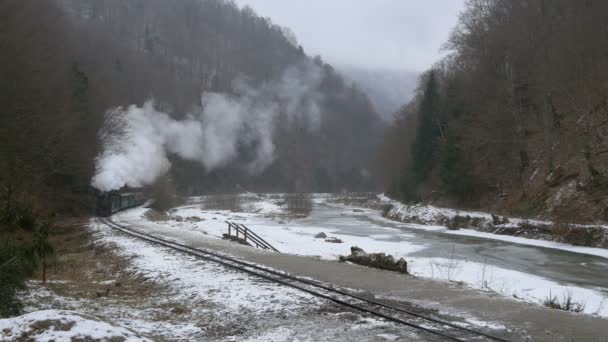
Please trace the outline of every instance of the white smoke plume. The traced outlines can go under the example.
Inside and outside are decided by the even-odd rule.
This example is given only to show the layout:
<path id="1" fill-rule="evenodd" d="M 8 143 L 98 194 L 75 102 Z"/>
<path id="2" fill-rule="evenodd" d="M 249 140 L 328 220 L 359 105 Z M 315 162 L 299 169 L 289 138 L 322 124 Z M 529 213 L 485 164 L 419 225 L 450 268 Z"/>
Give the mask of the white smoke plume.
<path id="1" fill-rule="evenodd" d="M 307 64 L 287 69 L 279 82 L 253 87 L 243 78 L 233 83 L 234 96 L 216 93 L 204 93 L 201 98 L 201 107 L 187 114 L 184 120 L 175 120 L 166 113 L 157 110 L 153 101 L 149 101 L 140 107 L 133 105 L 126 108 L 120 107 L 107 111 L 105 124 L 101 131 L 103 149 L 96 161 L 96 173 L 92 181 L 92 186 L 104 192 L 119 189 L 124 186 L 139 187 L 153 183 L 170 169 L 171 165 L 168 156 L 174 154 L 184 159 L 199 162 L 208 171 L 225 166 L 237 158 L 240 145 L 254 147 L 254 158 L 247 163 L 248 172 L 259 173 L 273 162 L 275 148 L 273 136 L 276 120 L 282 114 L 291 122 L 305 122 L 311 130 L 318 128 L 320 121 L 320 102 L 322 98 L 318 90 L 322 78 L 319 68 L 314 65 Z"/>

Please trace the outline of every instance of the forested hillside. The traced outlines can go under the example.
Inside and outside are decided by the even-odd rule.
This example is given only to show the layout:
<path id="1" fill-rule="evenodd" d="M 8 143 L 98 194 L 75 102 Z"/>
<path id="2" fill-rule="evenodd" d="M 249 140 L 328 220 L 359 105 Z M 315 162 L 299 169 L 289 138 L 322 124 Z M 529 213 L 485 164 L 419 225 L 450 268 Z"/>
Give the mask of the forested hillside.
<path id="1" fill-rule="evenodd" d="M 201 105 L 201 94 L 209 91 L 240 96 L 234 85 L 235 80 L 245 78 L 251 87 L 277 82 L 289 67 L 311 65 L 322 75 L 318 85 L 320 122 L 314 129 L 308 129 L 305 123 L 278 121 L 273 125 L 274 159 L 270 166 L 254 174 L 244 167 L 250 146 L 239 144 L 239 157 L 219 169 L 207 170 L 198 163 L 179 160 L 170 156 L 173 166 L 168 177 L 183 194 L 237 190 L 236 185 L 253 190 L 312 191 L 360 190 L 373 188 L 374 183 L 369 171 L 374 151 L 381 142 L 381 125 L 366 95 L 346 81 L 320 58 L 309 58 L 290 32 L 257 15 L 249 8 L 241 9 L 229 0 L 45 0 L 11 0 L 0 3 L 0 109 L 0 166 L 1 202 L 4 213 L 23 206 L 42 212 L 64 211 L 81 212 L 92 207 L 91 179 L 95 173 L 95 158 L 101 151 L 98 132 L 103 125 L 106 111 L 119 106 L 140 105 L 153 98 L 157 107 L 177 119 L 183 119 L 195 107 Z"/>
<path id="2" fill-rule="evenodd" d="M 521 215 L 550 214 L 566 220 L 608 220 L 608 48 L 608 2 L 593 0 L 530 0 L 526 1 L 470 0 L 445 47 L 452 53 L 421 77 L 417 97 L 402 112 L 399 119 L 387 132 L 383 153 L 385 186 L 394 194 L 406 199 L 499 210 Z"/>

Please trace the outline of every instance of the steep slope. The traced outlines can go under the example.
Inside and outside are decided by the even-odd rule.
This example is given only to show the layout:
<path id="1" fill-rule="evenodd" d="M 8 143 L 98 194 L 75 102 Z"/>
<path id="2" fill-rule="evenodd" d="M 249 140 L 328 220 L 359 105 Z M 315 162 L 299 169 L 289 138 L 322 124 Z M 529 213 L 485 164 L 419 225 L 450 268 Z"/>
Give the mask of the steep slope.
<path id="1" fill-rule="evenodd" d="M 442 61 L 422 79 L 419 94 L 412 104 L 415 109 L 402 113 L 416 128 L 415 138 L 401 146 L 412 152 L 399 172 L 392 174 L 386 182 L 394 193 L 405 197 L 506 211 L 518 215 L 551 215 L 563 220 L 608 221 L 606 196 L 608 173 L 608 119 L 608 90 L 605 80 L 608 74 L 605 38 L 607 6 L 605 2 L 597 1 L 580 2 L 563 0 L 547 3 L 541 0 L 521 2 L 487 1 L 470 1 L 447 45 L 454 53 Z"/>
<path id="2" fill-rule="evenodd" d="M 381 126 L 372 106 L 363 92 L 345 83 L 340 75 L 320 59 L 313 60 L 306 56 L 302 47 L 294 46 L 284 29 L 257 15 L 249 8 L 240 9 L 232 2 L 219 0 L 155 1 L 76 1 L 64 0 L 63 4 L 78 29 L 87 32 L 98 41 L 88 43 L 89 47 L 109 45 L 100 56 L 97 48 L 92 56 L 90 48 L 82 52 L 82 58 L 87 60 L 88 71 L 95 74 L 111 85 L 112 94 L 103 94 L 105 107 L 138 103 L 152 97 L 175 118 L 184 117 L 190 107 L 200 104 L 199 95 L 206 91 L 243 96 L 234 82 L 246 76 L 248 87 L 266 89 L 268 85 L 279 81 L 289 67 L 309 65 L 322 76 L 316 90 L 319 94 L 320 123 L 310 130 L 306 123 L 289 120 L 287 125 L 277 122 L 274 128 L 275 161 L 266 172 L 251 174 L 243 166 L 252 155 L 251 146 L 241 145 L 238 158 L 225 168 L 218 170 L 203 169 L 195 164 L 175 160 L 174 176 L 182 190 L 191 193 L 205 189 L 232 190 L 236 184 L 255 189 L 306 191 L 330 191 L 346 188 L 371 188 L 374 180 L 369 176 L 372 154 L 379 141 Z M 277 106 L 286 105 L 277 99 Z"/>
<path id="3" fill-rule="evenodd" d="M 105 0 L 8 1 L 1 4 L 0 43 L 3 49 L 0 80 L 2 115 L 0 158 L 8 162 L 0 165 L 1 203 L 5 212 L 22 205 L 36 208 L 81 210 L 93 204 L 89 183 L 95 172 L 95 158 L 102 150 L 96 134 L 104 124 L 107 110 L 121 106 L 140 105 L 154 98 L 156 110 L 168 113 L 175 120 L 182 120 L 201 107 L 201 93 L 210 92 L 238 99 L 243 95 L 241 87 L 244 82 L 252 89 L 266 89 L 281 80 L 290 68 L 308 67 L 320 76 L 315 88 L 318 121 L 311 130 L 306 121 L 286 120 L 282 110 L 268 130 L 275 148 L 270 167 L 253 173 L 247 168 L 257 143 L 244 140 L 238 145 L 238 155 L 220 169 L 209 170 L 199 165 L 170 156 L 173 165 L 171 176 L 178 189 L 186 193 L 235 190 L 237 184 L 249 189 L 295 191 L 353 189 L 371 189 L 375 183 L 369 172 L 374 151 L 380 140 L 382 125 L 366 95 L 359 89 L 345 83 L 340 75 L 320 59 L 313 60 L 285 34 L 286 30 L 257 15 L 249 8 L 241 9 L 229 0 Z M 284 99 L 268 99 L 269 103 L 281 109 L 290 104 Z M 252 127 L 258 124 L 253 115 L 247 124 Z M 57 199 L 50 206 L 49 197 Z"/>

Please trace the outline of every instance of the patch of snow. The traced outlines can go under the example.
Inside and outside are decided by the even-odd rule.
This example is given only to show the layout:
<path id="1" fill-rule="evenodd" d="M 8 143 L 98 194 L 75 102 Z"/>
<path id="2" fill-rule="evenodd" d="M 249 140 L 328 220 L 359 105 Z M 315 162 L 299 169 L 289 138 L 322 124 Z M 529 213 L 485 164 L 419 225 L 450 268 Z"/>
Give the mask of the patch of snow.
<path id="1" fill-rule="evenodd" d="M 152 341 L 122 327 L 118 327 L 102 321 L 94 317 L 75 312 L 60 310 L 43 310 L 8 319 L 0 319 L 0 335 L 3 341 L 18 340 L 52 341 L 93 340 L 122 340 L 127 342 L 144 341 Z"/>
<path id="2" fill-rule="evenodd" d="M 283 210 L 278 204 L 267 201 L 256 201 L 248 203 L 244 205 L 247 209 L 245 209 L 249 212 L 258 213 L 264 215 L 279 214 L 283 213 Z"/>
<path id="3" fill-rule="evenodd" d="M 529 179 L 529 181 L 533 181 L 536 176 L 538 173 L 539 169 L 537 167 L 532 174 Z"/>
<path id="4" fill-rule="evenodd" d="M 574 301 L 580 302 L 585 305 L 585 313 L 608 317 L 608 308 L 605 303 L 606 299 L 605 295 L 598 291 L 590 289 L 572 286 L 565 286 L 550 280 L 530 274 L 475 262 L 442 258 L 428 258 L 408 257 L 408 267 L 411 274 L 421 277 L 466 284 L 469 287 L 496 293 L 535 304 L 540 304 L 551 295 L 557 296 L 561 300 L 563 294 L 571 293 Z"/>
<path id="5" fill-rule="evenodd" d="M 401 338 L 399 335 L 389 334 L 378 334 L 377 337 L 382 339 L 384 340 L 391 341 L 395 341 Z"/>
<path id="6" fill-rule="evenodd" d="M 97 284 L 102 285 L 114 285 L 116 282 L 116 280 L 109 280 L 105 281 L 101 281 L 97 282 Z"/>
<path id="7" fill-rule="evenodd" d="M 491 323 L 480 320 L 475 318 L 470 317 L 466 317 L 468 318 L 465 318 L 465 321 L 470 324 L 477 327 L 487 328 L 493 330 L 507 330 L 507 329 L 504 325 L 496 323 Z"/>

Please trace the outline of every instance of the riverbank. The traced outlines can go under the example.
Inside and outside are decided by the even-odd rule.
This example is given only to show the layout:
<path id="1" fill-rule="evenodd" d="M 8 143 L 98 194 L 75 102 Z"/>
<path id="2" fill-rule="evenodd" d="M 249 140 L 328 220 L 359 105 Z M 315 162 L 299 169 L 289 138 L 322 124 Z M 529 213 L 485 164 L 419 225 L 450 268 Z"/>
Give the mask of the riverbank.
<path id="1" fill-rule="evenodd" d="M 486 233 L 562 243 L 577 246 L 601 248 L 608 248 L 608 225 L 584 225 L 561 222 L 555 222 L 517 218 L 503 217 L 487 213 L 471 211 L 463 211 L 446 208 L 440 208 L 429 205 L 407 205 L 391 199 L 383 195 L 379 195 L 380 200 L 387 205 L 383 212 L 385 218 L 405 223 L 411 223 L 423 225 L 442 226 L 452 230 L 458 230 L 464 228 L 472 229 Z"/>

